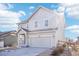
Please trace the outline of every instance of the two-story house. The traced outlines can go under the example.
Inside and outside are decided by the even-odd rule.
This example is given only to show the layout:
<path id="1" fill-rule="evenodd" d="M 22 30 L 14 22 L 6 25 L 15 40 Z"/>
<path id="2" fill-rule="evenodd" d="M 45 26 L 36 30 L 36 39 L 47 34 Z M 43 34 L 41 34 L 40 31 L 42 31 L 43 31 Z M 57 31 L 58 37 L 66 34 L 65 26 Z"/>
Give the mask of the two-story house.
<path id="1" fill-rule="evenodd" d="M 24 47 L 22 46 L 33 47 L 45 47 L 49 48 L 56 47 L 58 40 L 64 40 L 64 26 L 65 22 L 64 19 L 64 15 L 61 15 L 59 12 L 51 10 L 47 8 L 43 7 L 38 7 L 35 12 L 31 15 L 31 17 L 27 19 L 27 20 L 22 22 L 18 24 L 18 47 Z"/>

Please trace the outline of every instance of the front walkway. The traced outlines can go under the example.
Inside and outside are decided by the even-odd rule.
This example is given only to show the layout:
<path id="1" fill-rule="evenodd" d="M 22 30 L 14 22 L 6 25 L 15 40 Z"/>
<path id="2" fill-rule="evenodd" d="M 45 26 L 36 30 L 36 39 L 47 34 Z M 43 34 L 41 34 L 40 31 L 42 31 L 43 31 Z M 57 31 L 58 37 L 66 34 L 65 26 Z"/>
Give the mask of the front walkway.
<path id="1" fill-rule="evenodd" d="M 48 48 L 34 48 L 28 47 L 30 48 L 21 48 L 13 50 L 8 50 L 0 51 L 0 56 L 34 56 L 38 55 L 46 50 L 48 50 Z"/>

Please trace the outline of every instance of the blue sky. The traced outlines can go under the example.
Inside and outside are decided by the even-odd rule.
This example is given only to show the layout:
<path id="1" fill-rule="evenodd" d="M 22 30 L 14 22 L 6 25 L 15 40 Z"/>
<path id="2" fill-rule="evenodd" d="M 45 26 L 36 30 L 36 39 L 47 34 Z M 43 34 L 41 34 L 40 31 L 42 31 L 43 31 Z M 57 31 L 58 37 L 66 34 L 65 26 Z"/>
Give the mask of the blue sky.
<path id="1" fill-rule="evenodd" d="M 9 4 L 0 4 L 0 31 L 4 31 L 2 32 L 7 31 L 9 31 L 17 29 L 17 27 L 16 23 L 20 22 L 21 21 L 27 20 L 28 16 L 29 18 L 30 16 L 35 10 L 38 6 L 43 6 L 52 10 L 54 10 L 59 11 L 57 10 L 62 11 L 62 9 L 64 14 L 66 25 L 67 25 L 67 29 L 65 29 L 65 37 L 70 37 L 68 38 L 75 39 L 79 34 L 79 20 L 78 15 L 79 17 L 79 11 L 78 13 L 79 8 L 77 4 L 76 6 L 72 5 L 73 6 L 66 4 L 52 3 L 11 3 L 13 4 L 7 3 Z M 69 7 L 70 6 L 72 7 Z M 76 7 L 78 8 L 75 8 Z"/>
<path id="2" fill-rule="evenodd" d="M 45 4 L 39 3 L 40 4 L 37 3 L 33 4 L 35 3 L 29 4 L 31 3 L 25 4 L 27 3 L 23 3 L 19 4 L 11 4 L 14 5 L 14 9 L 11 10 L 16 11 L 21 10 L 25 12 L 27 14 L 25 16 L 21 17 L 21 20 L 25 20 L 26 19 L 34 12 L 37 7 L 38 9 L 38 6 L 42 6 L 46 7 L 50 9 L 57 9 L 59 5 L 60 4 L 54 4 L 56 3 L 52 4 L 47 3 L 49 4 Z"/>

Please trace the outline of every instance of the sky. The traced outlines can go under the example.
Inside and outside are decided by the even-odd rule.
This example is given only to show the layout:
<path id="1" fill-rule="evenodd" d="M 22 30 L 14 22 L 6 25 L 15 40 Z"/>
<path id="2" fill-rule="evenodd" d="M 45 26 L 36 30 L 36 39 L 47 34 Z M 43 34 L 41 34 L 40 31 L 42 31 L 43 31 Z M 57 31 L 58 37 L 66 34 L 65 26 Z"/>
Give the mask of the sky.
<path id="1" fill-rule="evenodd" d="M 64 12 L 65 24 L 66 22 L 66 27 L 64 33 L 66 38 L 67 37 L 72 39 L 76 39 L 76 38 L 79 34 L 79 10 L 78 12 L 79 8 L 79 4 L 68 4 L 54 3 L 6 3 L 4 4 L 0 4 L 0 31 L 3 32 L 9 31 L 16 30 L 18 26 L 17 27 L 17 23 L 21 22 L 22 21 L 27 20 L 36 9 L 37 7 L 42 6 L 43 6 L 52 10 L 61 11 L 62 11 L 63 14 Z"/>

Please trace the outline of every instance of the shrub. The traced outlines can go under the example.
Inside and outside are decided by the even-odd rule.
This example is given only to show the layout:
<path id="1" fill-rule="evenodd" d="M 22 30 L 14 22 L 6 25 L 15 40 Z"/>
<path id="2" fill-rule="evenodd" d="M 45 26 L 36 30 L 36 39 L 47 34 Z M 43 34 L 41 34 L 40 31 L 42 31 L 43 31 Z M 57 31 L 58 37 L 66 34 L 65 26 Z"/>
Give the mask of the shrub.
<path id="1" fill-rule="evenodd" d="M 65 46 L 63 45 L 64 46 L 60 46 L 54 49 L 51 55 L 56 56 L 61 55 L 59 54 L 63 53 L 64 49 Z"/>

